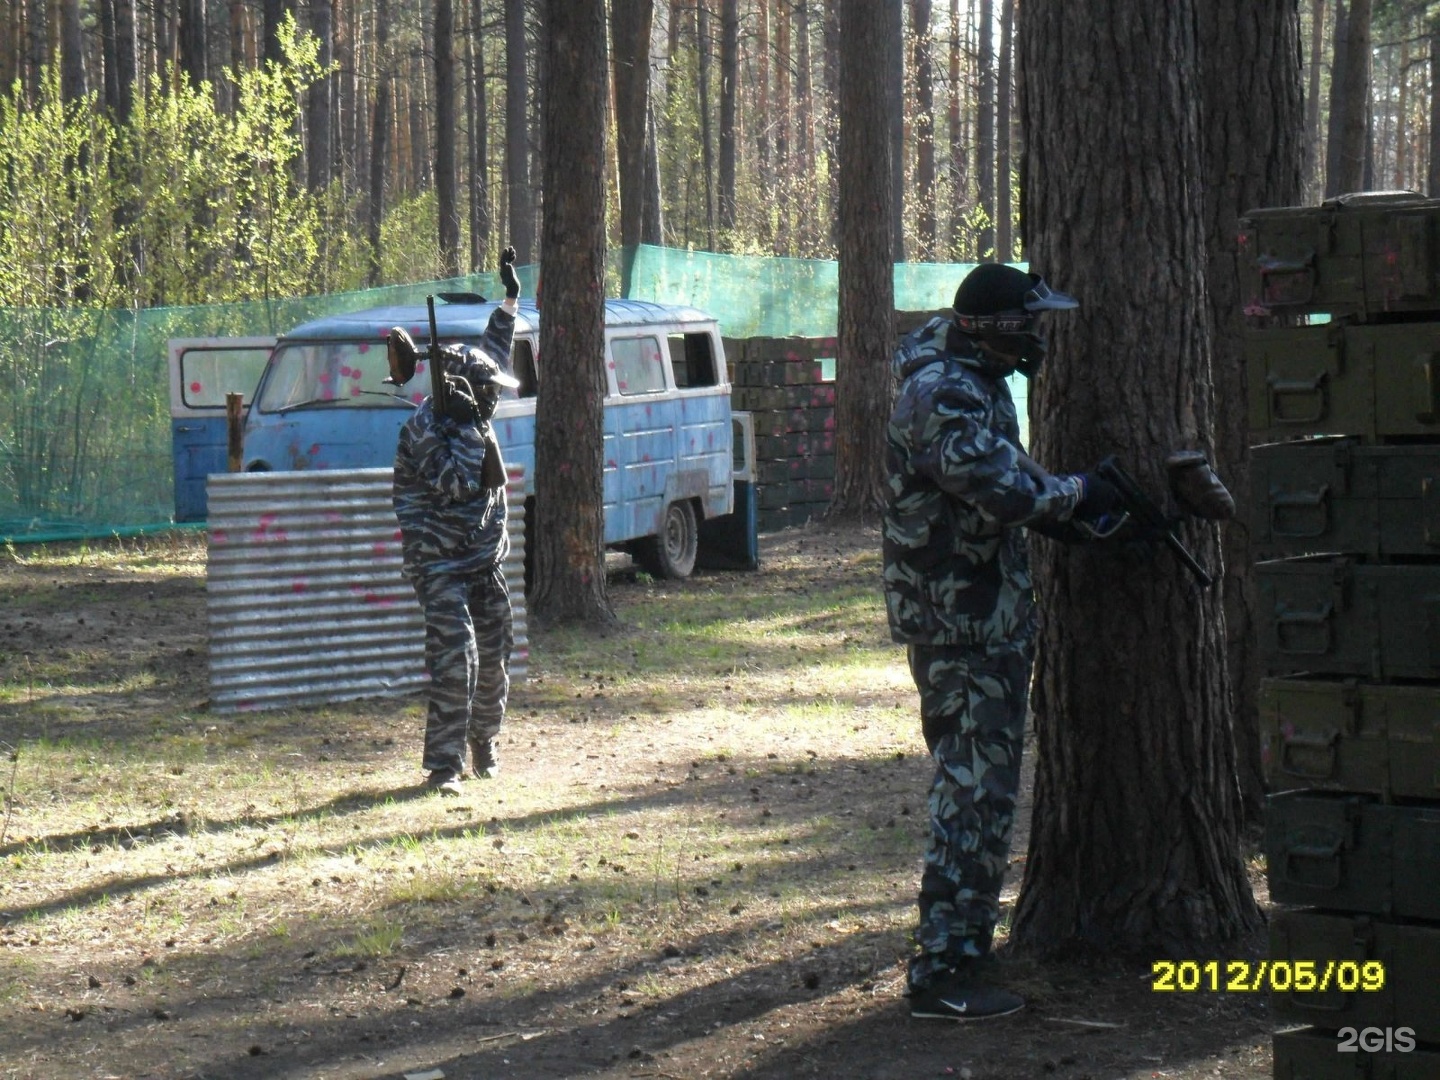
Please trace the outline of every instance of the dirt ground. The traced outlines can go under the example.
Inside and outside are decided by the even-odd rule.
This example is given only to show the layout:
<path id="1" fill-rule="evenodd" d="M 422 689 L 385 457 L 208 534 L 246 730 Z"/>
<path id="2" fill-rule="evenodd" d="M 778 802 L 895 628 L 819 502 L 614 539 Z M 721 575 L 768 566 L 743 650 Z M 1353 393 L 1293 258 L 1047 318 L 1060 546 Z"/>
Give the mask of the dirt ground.
<path id="1" fill-rule="evenodd" d="M 36 930 L 36 916 L 61 901 L 7 887 L 4 879 L 35 842 L 98 852 L 133 842 L 157 846 L 185 830 L 183 816 L 132 814 L 78 829 L 17 830 L 7 813 L 8 837 L 0 840 L 0 1078 L 342 1078 L 643 1077 L 766 1080 L 794 1077 L 1127 1080 L 1269 1077 L 1271 1028 L 1263 995 L 1152 993 L 1149 967 L 1110 961 L 1043 963 L 1002 950 L 1001 980 L 1026 994 L 1030 1006 L 1014 1017 L 974 1025 L 912 1020 L 901 997 L 907 921 L 919 872 L 919 823 L 908 874 L 903 854 L 880 907 L 837 908 L 831 926 L 793 940 L 780 920 L 740 934 L 724 920 L 758 901 L 718 869 L 711 889 L 696 888 L 682 909 L 715 913 L 681 931 L 657 924 L 652 952 L 618 954 L 566 934 L 565 894 L 521 896 L 513 909 L 485 909 L 498 898 L 473 897 L 473 915 L 404 946 L 382 962 L 335 962 L 317 929 L 300 922 L 265 948 L 165 948 L 186 939 L 183 925 L 151 951 L 119 925 L 140 913 L 100 889 L 60 891 L 82 926 L 57 937 Z M 40 656 L 66 655 L 143 688 L 71 697 L 65 736 L 74 741 L 142 742 L 155 725 L 204 716 L 207 672 L 203 567 L 181 574 L 82 566 L 40 569 L 0 560 L 0 686 L 21 687 Z M 921 813 L 928 771 L 919 738 L 881 766 L 832 765 L 828 758 L 800 778 L 762 784 L 714 757 L 698 761 L 678 725 L 665 738 L 634 739 L 630 754 L 585 762 L 591 784 L 654 773 L 656 787 L 636 801 L 684 798 L 697 789 L 718 804 L 749 806 L 764 799 L 766 817 L 802 824 L 820 798 L 853 811 L 856 823 Z M 336 770 L 366 765 L 366 783 L 336 806 L 372 808 L 407 797 L 386 779 L 413 765 L 419 706 L 371 702 L 348 706 L 344 733 L 324 740 L 324 759 Z M 535 707 L 534 686 L 515 690 L 503 773 L 493 792 L 537 778 L 551 763 L 575 759 L 575 728 Z M 849 556 L 879 543 L 873 529 L 831 533 L 813 527 L 764 537 L 765 565 L 753 581 L 779 590 L 816 545 L 838 554 L 816 573 L 853 574 Z M 0 706 L 0 742 L 21 746 L 46 723 L 17 693 Z M 1027 786 L 1006 904 L 1014 900 L 1026 847 L 1030 802 Z M 610 585 L 617 605 L 650 586 L 620 571 Z M 507 811 L 466 798 L 462 819 L 498 821 Z M 1262 955 L 1258 939 L 1228 952 L 1229 958 Z M 314 887 L 344 891 L 344 872 Z M 75 783 L 81 784 L 88 763 L 77 759 Z M 683 604 L 685 584 L 665 587 Z M 46 796 L 63 806 L 64 784 Z"/>

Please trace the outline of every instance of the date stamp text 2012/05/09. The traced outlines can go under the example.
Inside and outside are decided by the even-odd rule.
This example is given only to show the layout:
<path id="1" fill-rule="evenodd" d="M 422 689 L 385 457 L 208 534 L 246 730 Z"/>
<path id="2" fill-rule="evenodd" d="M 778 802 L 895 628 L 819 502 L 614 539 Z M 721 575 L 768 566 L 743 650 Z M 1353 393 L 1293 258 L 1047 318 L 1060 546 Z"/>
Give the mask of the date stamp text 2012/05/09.
<path id="1" fill-rule="evenodd" d="M 1240 960 L 1180 961 L 1158 960 L 1153 962 L 1151 988 L 1157 992 L 1275 992 L 1323 993 L 1331 991 L 1349 992 L 1375 992 L 1384 988 L 1386 975 L 1382 961 L 1324 960 Z"/>

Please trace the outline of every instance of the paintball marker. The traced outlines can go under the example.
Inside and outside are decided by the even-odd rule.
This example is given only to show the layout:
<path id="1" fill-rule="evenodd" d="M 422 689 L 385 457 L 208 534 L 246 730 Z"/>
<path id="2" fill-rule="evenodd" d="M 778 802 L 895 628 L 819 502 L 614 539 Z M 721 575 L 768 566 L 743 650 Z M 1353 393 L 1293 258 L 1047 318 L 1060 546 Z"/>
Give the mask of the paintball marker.
<path id="1" fill-rule="evenodd" d="M 1160 536 L 1202 588 L 1213 584 L 1213 578 L 1176 535 L 1173 524 L 1161 508 L 1145 492 L 1136 481 L 1119 463 L 1112 454 L 1101 461 L 1095 471 L 1119 491 L 1124 509 L 1145 533 Z"/>
<path id="2" fill-rule="evenodd" d="M 426 299 L 430 337 L 427 358 L 431 378 L 432 400 L 432 408 L 436 418 L 448 415 L 449 395 L 449 387 L 440 350 L 435 310 L 435 299 L 433 295 L 427 295 Z"/>

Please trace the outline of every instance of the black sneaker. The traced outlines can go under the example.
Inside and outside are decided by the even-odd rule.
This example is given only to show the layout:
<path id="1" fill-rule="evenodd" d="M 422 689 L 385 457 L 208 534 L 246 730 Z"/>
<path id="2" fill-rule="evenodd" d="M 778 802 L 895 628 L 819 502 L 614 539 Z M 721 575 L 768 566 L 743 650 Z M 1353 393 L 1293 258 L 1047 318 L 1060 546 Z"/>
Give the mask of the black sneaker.
<path id="1" fill-rule="evenodd" d="M 477 778 L 486 779 L 494 778 L 499 772 L 498 760 L 495 750 L 493 739 L 472 739 L 469 744 L 471 753 L 472 771 Z"/>
<path id="2" fill-rule="evenodd" d="M 911 987 L 909 994 L 911 1017 L 959 1020 L 982 1020 L 1009 1015 L 1021 1010 L 1026 1002 L 1022 997 L 1010 991 L 978 980 L 971 976 L 952 975 L 939 977 L 929 985 Z"/>
<path id="3" fill-rule="evenodd" d="M 461 777 L 450 769 L 432 771 L 428 776 L 426 782 L 426 787 L 437 791 L 443 796 L 457 796 L 462 794 Z"/>

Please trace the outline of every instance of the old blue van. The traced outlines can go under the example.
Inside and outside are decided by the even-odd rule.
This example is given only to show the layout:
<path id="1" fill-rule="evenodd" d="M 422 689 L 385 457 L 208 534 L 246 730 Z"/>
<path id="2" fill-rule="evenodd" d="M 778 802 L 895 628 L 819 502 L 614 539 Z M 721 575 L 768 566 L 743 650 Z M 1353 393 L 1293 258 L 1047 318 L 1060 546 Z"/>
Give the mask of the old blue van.
<path id="1" fill-rule="evenodd" d="M 388 386 L 385 335 L 391 326 L 404 326 L 422 343 L 430 334 L 424 306 L 380 307 L 311 321 L 278 338 L 268 350 L 264 339 L 171 342 L 171 375 L 178 521 L 204 519 L 204 475 L 226 469 L 223 392 L 203 388 L 248 382 L 242 468 L 258 472 L 391 466 L 399 431 L 411 409 L 430 391 L 424 364 L 406 387 Z M 736 479 L 744 470 L 743 439 L 737 444 L 723 346 L 716 320 L 692 307 L 610 299 L 605 306 L 606 378 L 603 490 L 606 544 L 631 553 L 650 572 L 663 577 L 686 577 L 694 567 L 701 528 L 735 511 Z M 507 463 L 525 467 L 527 498 L 534 493 L 535 394 L 544 369 L 539 352 L 539 310 L 523 301 L 517 314 L 511 370 L 521 383 L 498 407 L 494 422 Z M 443 343 L 478 343 L 495 304 L 469 294 L 439 294 L 436 305 L 436 330 Z M 267 357 L 257 379 L 253 374 L 257 350 Z"/>

